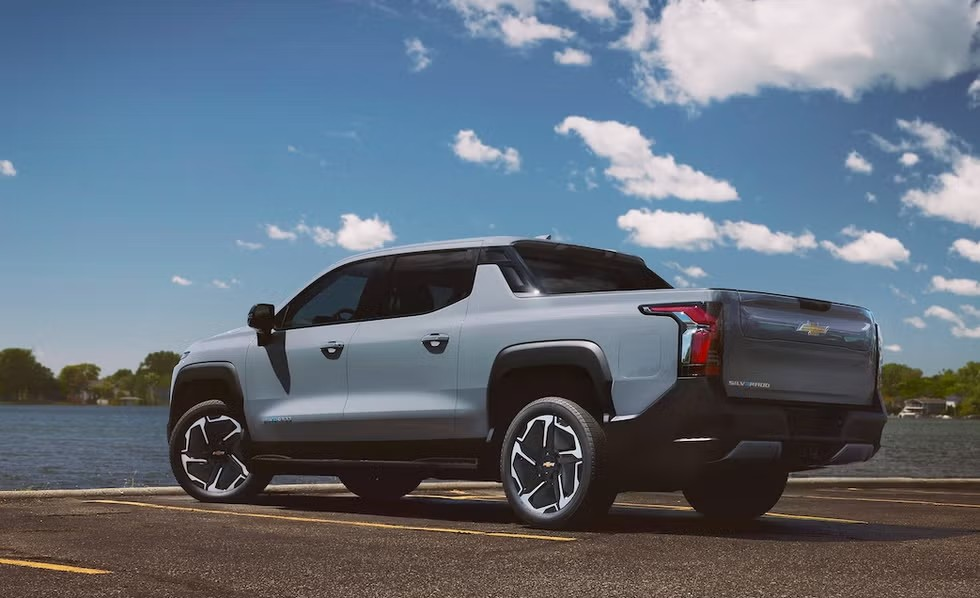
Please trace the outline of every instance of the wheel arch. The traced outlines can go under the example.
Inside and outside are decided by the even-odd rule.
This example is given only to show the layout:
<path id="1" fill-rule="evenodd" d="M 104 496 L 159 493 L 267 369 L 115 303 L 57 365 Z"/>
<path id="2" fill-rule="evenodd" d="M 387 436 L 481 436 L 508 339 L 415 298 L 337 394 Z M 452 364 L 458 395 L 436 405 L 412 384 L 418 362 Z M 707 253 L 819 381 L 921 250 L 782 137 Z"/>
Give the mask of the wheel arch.
<path id="1" fill-rule="evenodd" d="M 586 340 L 559 340 L 516 344 L 505 348 L 498 353 L 491 369 L 487 390 L 487 407 L 488 427 L 493 427 L 500 415 L 502 403 L 508 398 L 505 394 L 508 379 L 520 374 L 546 370 L 553 368 L 566 371 L 573 370 L 588 380 L 588 388 L 599 412 L 600 422 L 615 415 L 612 397 L 612 375 L 604 353 L 597 343 Z"/>
<path id="2" fill-rule="evenodd" d="M 211 399 L 220 399 L 232 409 L 244 413 L 244 399 L 237 370 L 231 362 L 205 362 L 188 365 L 179 370 L 174 381 L 170 404 L 167 431 L 168 439 L 174 426 L 181 416 L 195 405 Z"/>

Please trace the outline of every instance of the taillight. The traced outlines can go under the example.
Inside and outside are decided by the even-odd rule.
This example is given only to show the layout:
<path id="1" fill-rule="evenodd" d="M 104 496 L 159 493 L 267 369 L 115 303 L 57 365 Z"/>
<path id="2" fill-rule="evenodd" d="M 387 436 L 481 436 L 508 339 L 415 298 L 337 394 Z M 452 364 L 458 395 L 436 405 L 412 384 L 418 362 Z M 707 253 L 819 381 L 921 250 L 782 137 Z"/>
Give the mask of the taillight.
<path id="1" fill-rule="evenodd" d="M 701 303 L 658 305 L 639 305 L 640 312 L 649 315 L 665 315 L 674 318 L 681 327 L 679 376 L 718 376 L 721 371 L 721 326 L 722 304 L 715 302 Z"/>

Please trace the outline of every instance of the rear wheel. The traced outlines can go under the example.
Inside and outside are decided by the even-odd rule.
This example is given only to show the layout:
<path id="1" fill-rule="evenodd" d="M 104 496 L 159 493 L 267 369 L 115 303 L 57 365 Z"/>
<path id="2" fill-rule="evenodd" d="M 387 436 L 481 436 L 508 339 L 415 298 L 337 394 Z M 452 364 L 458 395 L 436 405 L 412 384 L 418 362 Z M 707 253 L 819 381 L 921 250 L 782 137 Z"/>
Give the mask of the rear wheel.
<path id="1" fill-rule="evenodd" d="M 684 496 L 692 507 L 706 517 L 725 520 L 746 520 L 758 517 L 769 511 L 779 501 L 787 482 L 787 472 L 779 469 L 758 467 L 732 467 L 714 469 L 706 471 L 688 487 L 684 489 Z"/>
<path id="2" fill-rule="evenodd" d="M 534 526 L 553 529 L 583 525 L 608 512 L 616 493 L 605 483 L 605 434 L 593 416 L 580 405 L 562 398 L 552 397 L 537 400 L 526 407 L 517 415 L 509 427 L 503 443 L 501 459 L 501 479 L 510 505 L 521 519 Z"/>
<path id="3" fill-rule="evenodd" d="M 181 416 L 173 429 L 170 440 L 170 460 L 173 473 L 180 486 L 191 496 L 203 502 L 238 502 L 247 501 L 265 488 L 271 480 L 271 475 L 254 471 L 249 466 L 247 457 L 248 435 L 243 418 L 219 400 L 209 400 L 194 406 Z"/>
<path id="4" fill-rule="evenodd" d="M 348 490 L 360 497 L 368 500 L 387 501 L 396 500 L 408 494 L 417 489 L 422 479 L 416 475 L 404 472 L 390 472 L 366 471 L 352 471 L 339 476 L 341 481 Z"/>

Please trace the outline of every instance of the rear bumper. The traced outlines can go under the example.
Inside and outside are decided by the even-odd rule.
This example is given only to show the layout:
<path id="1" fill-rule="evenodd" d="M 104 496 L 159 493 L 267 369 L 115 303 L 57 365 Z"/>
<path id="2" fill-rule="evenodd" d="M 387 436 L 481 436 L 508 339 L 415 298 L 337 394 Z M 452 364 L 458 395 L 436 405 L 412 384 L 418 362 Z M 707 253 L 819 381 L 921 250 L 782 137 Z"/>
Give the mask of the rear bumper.
<path id="1" fill-rule="evenodd" d="M 624 489 L 675 490 L 681 488 L 704 468 L 738 464 L 774 465 L 795 471 L 869 460 L 879 449 L 882 430 L 887 418 L 879 396 L 870 407 L 767 402 L 727 397 L 719 383 L 705 379 L 680 379 L 672 389 L 643 413 L 630 419 L 609 421 L 605 426 L 615 474 Z"/>

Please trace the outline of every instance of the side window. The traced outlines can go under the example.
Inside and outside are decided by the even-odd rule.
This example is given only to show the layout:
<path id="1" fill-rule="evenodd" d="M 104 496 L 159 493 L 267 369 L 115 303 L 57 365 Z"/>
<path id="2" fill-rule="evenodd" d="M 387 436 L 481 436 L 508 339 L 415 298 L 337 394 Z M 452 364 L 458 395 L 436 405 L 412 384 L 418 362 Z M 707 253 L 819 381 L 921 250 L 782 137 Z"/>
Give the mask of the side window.
<path id="1" fill-rule="evenodd" d="M 475 269 L 475 250 L 451 250 L 445 251 L 396 256 L 390 278 L 389 293 L 386 303 L 386 314 L 392 316 L 406 316 L 427 313 L 443 308 L 468 296 L 472 288 Z"/>
<path id="2" fill-rule="evenodd" d="M 287 306 L 281 328 L 298 328 L 338 322 L 362 320 L 378 315 L 377 302 L 371 296 L 377 294 L 373 289 L 380 280 L 383 270 L 384 258 L 379 258 L 355 263 L 342 267 L 327 274 L 312 284 Z"/>
<path id="3" fill-rule="evenodd" d="M 507 282 L 512 292 L 517 293 L 528 292 L 534 290 L 509 255 L 510 248 L 496 247 L 483 248 L 483 252 L 480 263 L 496 264 Z"/>

